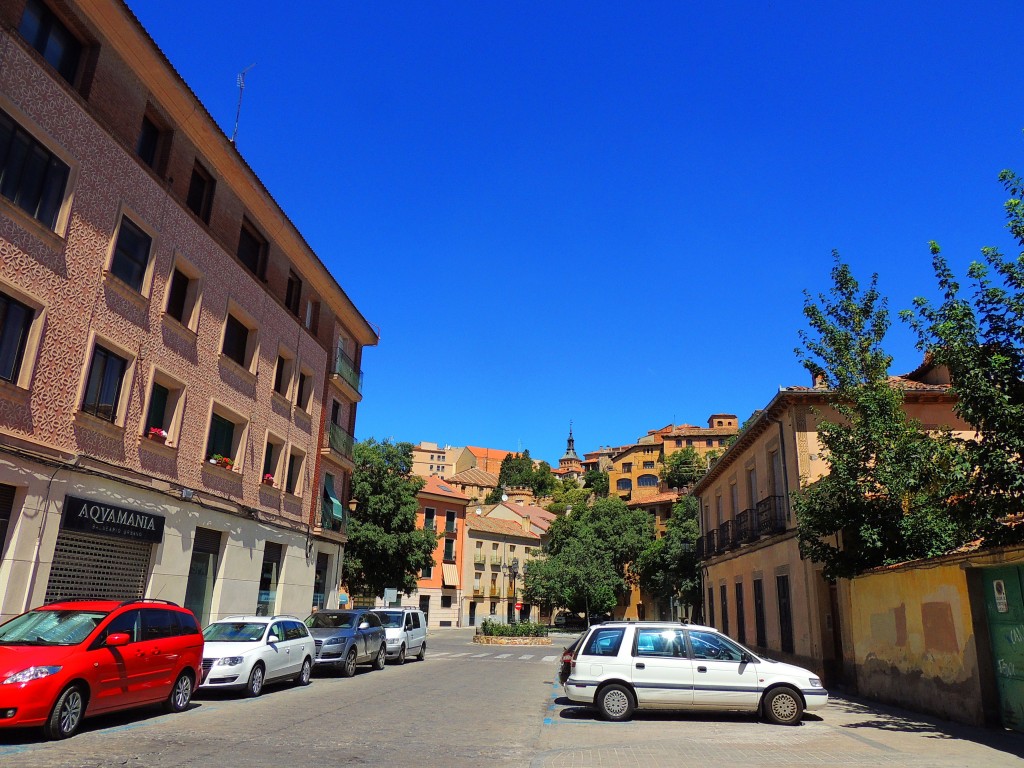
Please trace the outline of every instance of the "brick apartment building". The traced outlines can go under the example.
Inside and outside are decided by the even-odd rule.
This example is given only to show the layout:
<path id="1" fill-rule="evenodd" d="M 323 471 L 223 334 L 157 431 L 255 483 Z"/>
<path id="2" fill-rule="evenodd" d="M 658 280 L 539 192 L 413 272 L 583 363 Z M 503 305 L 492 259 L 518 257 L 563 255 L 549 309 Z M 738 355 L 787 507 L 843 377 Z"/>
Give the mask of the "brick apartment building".
<path id="1" fill-rule="evenodd" d="M 165 598 L 191 607 L 203 622 L 231 613 L 307 612 L 311 605 L 337 605 L 337 582 L 345 544 L 344 519 L 352 469 L 352 439 L 361 384 L 361 350 L 378 336 L 126 6 L 118 0 L 13 0 L 0 6 L 0 619 L 61 597 Z"/>

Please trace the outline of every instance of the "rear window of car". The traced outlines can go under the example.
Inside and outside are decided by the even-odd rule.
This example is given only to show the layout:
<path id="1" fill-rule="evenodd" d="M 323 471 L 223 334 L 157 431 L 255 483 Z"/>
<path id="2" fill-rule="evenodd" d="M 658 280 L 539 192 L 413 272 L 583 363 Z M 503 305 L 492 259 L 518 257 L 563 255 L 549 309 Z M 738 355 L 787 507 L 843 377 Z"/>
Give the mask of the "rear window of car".
<path id="1" fill-rule="evenodd" d="M 599 656 L 617 656 L 622 642 L 625 631 L 623 627 L 595 629 L 587 640 L 582 655 Z"/>
<path id="2" fill-rule="evenodd" d="M 302 623 L 295 621 L 288 621 L 284 622 L 285 630 L 285 640 L 291 640 L 304 639 L 309 635 L 305 627 Z"/>

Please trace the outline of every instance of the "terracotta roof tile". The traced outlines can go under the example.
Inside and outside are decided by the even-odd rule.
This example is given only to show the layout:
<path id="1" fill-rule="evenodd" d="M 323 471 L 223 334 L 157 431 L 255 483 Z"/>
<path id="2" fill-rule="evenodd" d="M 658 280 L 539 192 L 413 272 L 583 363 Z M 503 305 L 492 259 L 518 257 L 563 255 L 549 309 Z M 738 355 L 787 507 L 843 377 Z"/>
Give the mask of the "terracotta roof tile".
<path id="1" fill-rule="evenodd" d="M 453 489 L 441 478 L 432 475 L 426 478 L 424 484 L 420 492 L 443 496 L 456 500 L 468 501 L 469 497 Z"/>
<path id="2" fill-rule="evenodd" d="M 449 482 L 465 485 L 471 485 L 485 487 L 496 487 L 499 479 L 498 475 L 484 470 L 477 467 L 473 467 L 456 474 L 449 478 Z"/>
<path id="3" fill-rule="evenodd" d="M 466 523 L 467 529 L 519 537 L 539 541 L 539 535 L 531 531 L 524 530 L 521 525 L 513 521 L 500 518 L 494 518 L 472 514 L 466 516 Z"/>

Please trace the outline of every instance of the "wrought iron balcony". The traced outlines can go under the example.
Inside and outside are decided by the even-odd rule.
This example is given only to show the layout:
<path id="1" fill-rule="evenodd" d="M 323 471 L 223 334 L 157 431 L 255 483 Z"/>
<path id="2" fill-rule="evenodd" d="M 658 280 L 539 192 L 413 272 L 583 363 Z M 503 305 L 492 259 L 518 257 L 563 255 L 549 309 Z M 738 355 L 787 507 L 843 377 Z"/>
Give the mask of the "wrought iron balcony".
<path id="1" fill-rule="evenodd" d="M 344 457 L 350 459 L 353 457 L 354 445 L 354 437 L 342 428 L 332 422 L 329 422 L 329 431 L 328 435 L 329 445 L 332 450 Z"/>
<path id="2" fill-rule="evenodd" d="M 485 564 L 487 560 L 487 556 L 482 553 L 474 553 L 474 564 L 480 565 Z"/>
<path id="3" fill-rule="evenodd" d="M 452 538 L 457 536 L 457 528 L 455 523 L 446 523 L 444 530 L 444 534 L 446 538 Z"/>
<path id="4" fill-rule="evenodd" d="M 705 550 L 708 557 L 714 556 L 717 552 L 717 530 L 709 530 L 705 536 Z"/>
<path id="5" fill-rule="evenodd" d="M 734 523 L 734 538 L 737 544 L 741 544 L 747 542 L 750 537 L 750 510 L 745 510 L 737 514 Z"/>
<path id="6" fill-rule="evenodd" d="M 756 507 L 759 523 L 758 527 L 761 535 L 771 535 L 786 531 L 786 521 L 785 496 L 769 496 L 759 501 Z"/>
<path id="7" fill-rule="evenodd" d="M 348 383 L 355 391 L 361 393 L 363 381 L 363 373 L 357 369 L 354 360 L 343 352 L 339 352 L 335 361 L 334 374 L 338 376 Z"/>
<path id="8" fill-rule="evenodd" d="M 723 552 L 736 546 L 733 537 L 733 525 L 732 521 L 724 521 L 720 526 L 718 530 L 718 541 L 719 551 Z"/>
<path id="9" fill-rule="evenodd" d="M 698 560 L 703 560 L 705 556 L 705 542 L 704 537 L 698 537 L 695 543 L 695 555 Z"/>

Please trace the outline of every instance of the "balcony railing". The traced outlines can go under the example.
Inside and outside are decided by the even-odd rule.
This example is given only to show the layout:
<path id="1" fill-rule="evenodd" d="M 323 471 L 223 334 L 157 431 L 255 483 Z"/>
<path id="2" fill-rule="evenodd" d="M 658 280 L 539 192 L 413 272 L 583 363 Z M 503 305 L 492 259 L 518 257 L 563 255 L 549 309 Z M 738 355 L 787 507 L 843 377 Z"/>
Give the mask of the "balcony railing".
<path id="1" fill-rule="evenodd" d="M 759 521 L 758 527 L 761 535 L 770 535 L 786 531 L 785 496 L 770 496 L 758 501 L 756 508 Z"/>
<path id="2" fill-rule="evenodd" d="M 474 553 L 474 564 L 480 565 L 485 564 L 487 560 L 487 555 L 480 553 Z"/>
<path id="3" fill-rule="evenodd" d="M 476 597 L 482 597 L 486 594 L 483 588 L 474 588 L 473 591 L 473 596 Z"/>
<path id="4" fill-rule="evenodd" d="M 501 597 L 501 591 L 500 587 L 491 587 L 489 590 L 489 597 Z"/>
<path id="5" fill-rule="evenodd" d="M 332 450 L 345 457 L 350 459 L 353 457 L 354 443 L 354 437 L 342 428 L 334 423 L 329 423 L 329 445 Z"/>
<path id="6" fill-rule="evenodd" d="M 494 554 L 490 555 L 490 565 L 498 565 L 500 566 L 503 562 L 501 554 Z"/>
<path id="7" fill-rule="evenodd" d="M 445 525 L 444 532 L 445 536 L 449 538 L 457 536 L 457 528 L 454 523 L 450 523 Z"/>
<path id="8" fill-rule="evenodd" d="M 434 519 L 426 519 L 424 523 L 424 530 L 429 530 L 433 531 L 436 527 L 436 523 Z"/>
<path id="9" fill-rule="evenodd" d="M 698 537 L 695 543 L 695 554 L 697 559 L 700 560 L 704 559 L 705 555 L 705 542 L 704 537 Z"/>
<path id="10" fill-rule="evenodd" d="M 733 534 L 733 521 L 724 521 L 719 528 L 718 539 L 719 551 L 723 551 L 734 548 L 736 545 Z"/>
<path id="11" fill-rule="evenodd" d="M 339 352 L 336 358 L 335 364 L 334 373 L 344 380 L 355 390 L 361 393 L 363 381 L 363 373 L 357 370 L 354 361 L 348 355 L 343 352 Z"/>
<path id="12" fill-rule="evenodd" d="M 705 536 L 705 548 L 706 554 L 710 557 L 717 553 L 717 530 L 710 530 Z"/>

